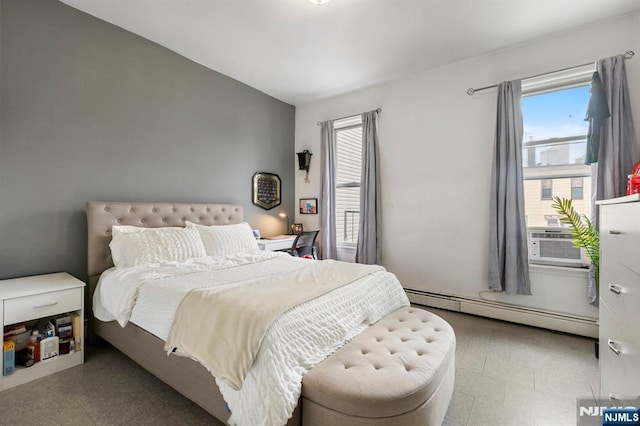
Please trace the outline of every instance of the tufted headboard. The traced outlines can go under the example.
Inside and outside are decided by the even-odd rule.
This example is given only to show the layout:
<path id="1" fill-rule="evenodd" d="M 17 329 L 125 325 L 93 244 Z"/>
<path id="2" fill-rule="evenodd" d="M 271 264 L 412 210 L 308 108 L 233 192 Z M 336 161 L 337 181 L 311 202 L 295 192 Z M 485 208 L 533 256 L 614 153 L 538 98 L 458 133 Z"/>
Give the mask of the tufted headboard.
<path id="1" fill-rule="evenodd" d="M 206 225 L 223 225 L 240 223 L 244 220 L 242 206 L 226 204 L 159 203 L 129 202 L 97 202 L 93 201 L 87 203 L 86 209 L 88 228 L 88 271 L 91 294 L 98 277 L 103 271 L 113 266 L 109 245 L 111 238 L 111 229 L 113 225 L 129 225 L 143 227 L 154 227 L 185 226 L 185 221 Z"/>

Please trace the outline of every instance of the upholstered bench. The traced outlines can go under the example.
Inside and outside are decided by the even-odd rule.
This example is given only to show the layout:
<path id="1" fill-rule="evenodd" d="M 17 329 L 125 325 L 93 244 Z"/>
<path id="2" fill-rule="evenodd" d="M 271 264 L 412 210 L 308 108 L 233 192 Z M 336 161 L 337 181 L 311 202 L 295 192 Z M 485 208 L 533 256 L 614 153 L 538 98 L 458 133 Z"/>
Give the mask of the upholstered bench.
<path id="1" fill-rule="evenodd" d="M 352 426 L 413 426 L 440 425 L 444 419 L 453 391 L 455 367 L 455 335 L 450 325 L 438 316 L 420 308 L 406 307 L 397 310 L 370 327 L 338 351 L 308 372 L 303 380 L 302 399 L 302 423 L 306 426 L 325 426 L 329 425 Z"/>

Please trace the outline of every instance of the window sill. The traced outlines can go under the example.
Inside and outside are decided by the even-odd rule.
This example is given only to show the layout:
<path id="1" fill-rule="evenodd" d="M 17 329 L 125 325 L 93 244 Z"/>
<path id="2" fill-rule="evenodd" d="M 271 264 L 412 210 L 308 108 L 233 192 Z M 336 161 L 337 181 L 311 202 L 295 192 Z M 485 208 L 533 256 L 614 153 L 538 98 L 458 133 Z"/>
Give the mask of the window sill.
<path id="1" fill-rule="evenodd" d="M 354 263 L 356 254 L 356 246 L 346 246 L 342 245 L 337 247 L 337 260 L 343 261 L 350 262 Z"/>
<path id="2" fill-rule="evenodd" d="M 565 266 L 544 265 L 540 264 L 529 264 L 530 273 L 558 276 L 583 277 L 588 277 L 589 273 L 589 268 L 584 268 Z"/>

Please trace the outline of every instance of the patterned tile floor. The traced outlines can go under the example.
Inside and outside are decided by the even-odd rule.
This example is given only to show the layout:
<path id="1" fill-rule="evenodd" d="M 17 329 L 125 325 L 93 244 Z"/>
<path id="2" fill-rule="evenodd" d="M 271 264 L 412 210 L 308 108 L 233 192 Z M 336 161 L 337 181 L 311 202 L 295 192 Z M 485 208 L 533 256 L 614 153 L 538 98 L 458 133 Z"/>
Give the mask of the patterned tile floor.
<path id="1" fill-rule="evenodd" d="M 448 320 L 456 332 L 457 339 L 455 391 L 444 424 L 448 426 L 477 425 L 559 426 L 576 424 L 576 397 L 592 398 L 599 392 L 599 370 L 591 339 L 442 310 L 428 309 Z M 0 393 L 0 425 L 169 425 L 222 425 L 204 411 L 108 345 L 88 346 L 85 364 L 68 370 Z"/>
<path id="2" fill-rule="evenodd" d="M 456 369 L 456 380 L 453 397 L 444 424 L 448 426 L 479 425 L 559 426 L 576 424 L 576 408 L 577 398 L 595 398 L 599 393 L 599 365 L 594 353 L 594 339 L 587 338 L 442 310 L 428 309 L 448 320 L 457 334 Z"/>

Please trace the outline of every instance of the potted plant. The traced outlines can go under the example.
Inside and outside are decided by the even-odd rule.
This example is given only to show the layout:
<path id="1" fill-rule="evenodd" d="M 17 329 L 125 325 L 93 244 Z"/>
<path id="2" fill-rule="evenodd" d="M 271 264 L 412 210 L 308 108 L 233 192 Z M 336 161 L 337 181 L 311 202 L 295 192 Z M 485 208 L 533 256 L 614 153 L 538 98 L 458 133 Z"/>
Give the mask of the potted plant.
<path id="1" fill-rule="evenodd" d="M 571 199 L 567 199 L 556 196 L 553 200 L 551 207 L 555 209 L 560 215 L 560 221 L 564 224 L 568 225 L 573 237 L 573 243 L 576 247 L 585 249 L 586 254 L 589 258 L 593 267 L 596 289 L 599 289 L 599 233 L 586 215 L 581 215 L 573 208 Z"/>

